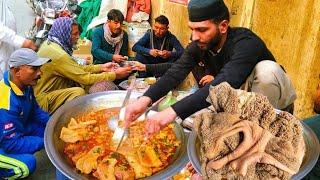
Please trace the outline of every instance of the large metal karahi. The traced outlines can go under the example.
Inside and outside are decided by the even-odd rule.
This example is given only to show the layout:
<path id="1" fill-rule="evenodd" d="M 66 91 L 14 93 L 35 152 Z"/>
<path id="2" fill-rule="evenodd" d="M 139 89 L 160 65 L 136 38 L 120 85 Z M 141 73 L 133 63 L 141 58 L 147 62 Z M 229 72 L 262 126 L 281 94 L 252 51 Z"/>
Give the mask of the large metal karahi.
<path id="1" fill-rule="evenodd" d="M 319 156 L 320 148 L 319 142 L 315 133 L 302 121 L 301 122 L 303 126 L 303 134 L 306 147 L 306 153 L 301 166 L 299 172 L 293 176 L 292 175 L 292 180 L 299 180 L 306 176 L 312 169 L 315 165 L 317 162 Z M 200 142 L 195 131 L 192 131 L 189 136 L 187 149 L 188 155 L 189 158 L 191 163 L 197 172 L 201 174 L 200 155 Z"/>
<path id="2" fill-rule="evenodd" d="M 112 107 L 120 107 L 123 100 L 125 96 L 125 91 L 107 91 L 109 92 L 97 93 L 80 97 L 63 105 L 53 114 L 48 123 L 45 131 L 45 135 L 44 139 L 45 143 L 45 148 L 49 158 L 55 167 L 67 177 L 71 179 L 81 180 L 92 179 L 92 176 L 82 174 L 73 166 L 71 162 L 66 156 L 63 152 L 64 146 L 64 142 L 59 138 L 62 127 L 66 126 L 69 122 L 71 117 L 75 117 L 86 113 Z M 161 171 L 145 179 L 153 180 L 166 179 L 172 176 L 177 173 L 186 165 L 188 161 L 187 151 L 187 138 L 184 133 L 183 129 L 178 123 L 174 122 L 175 127 L 174 129 L 177 137 L 181 142 L 181 146 L 177 150 L 174 156 L 171 164 Z M 142 93 L 132 92 L 131 99 L 135 99 L 141 95 Z"/>

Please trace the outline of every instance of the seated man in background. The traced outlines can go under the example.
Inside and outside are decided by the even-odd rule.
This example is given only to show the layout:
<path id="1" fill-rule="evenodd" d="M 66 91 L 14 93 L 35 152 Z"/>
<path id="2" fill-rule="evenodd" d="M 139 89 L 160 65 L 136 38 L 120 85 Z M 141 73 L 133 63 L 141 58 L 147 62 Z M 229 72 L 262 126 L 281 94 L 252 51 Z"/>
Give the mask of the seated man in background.
<path id="1" fill-rule="evenodd" d="M 140 40 L 133 46 L 132 50 L 137 53 L 136 60 L 144 64 L 150 64 L 167 63 L 167 62 L 171 63 L 176 61 L 181 56 L 183 52 L 183 48 L 181 44 L 173 34 L 169 30 L 169 21 L 167 17 L 161 15 L 156 18 L 153 26 L 153 30 L 148 30 Z"/>
<path id="2" fill-rule="evenodd" d="M 119 63 L 128 59 L 127 54 L 128 56 L 128 33 L 122 30 L 122 26 L 124 19 L 124 17 L 120 10 L 115 9 L 111 9 L 107 14 L 108 18 L 107 22 L 101 26 L 96 28 L 93 32 L 92 43 L 92 47 L 91 52 L 93 56 L 93 64 L 102 64 L 108 62 L 114 62 Z"/>
<path id="3" fill-rule="evenodd" d="M 118 68 L 115 63 L 108 63 L 96 65 L 79 65 L 72 57 L 72 46 L 77 42 L 79 35 L 78 25 L 70 18 L 66 17 L 61 17 L 56 19 L 49 32 L 48 40 L 44 42 L 40 47 L 38 53 L 41 56 L 50 58 L 52 61 L 44 65 L 41 69 L 44 74 L 40 79 L 37 85 L 34 87 L 37 100 L 42 108 L 50 113 L 52 113 L 59 107 L 66 102 L 71 100 L 86 93 L 83 86 L 90 86 L 101 81 L 112 81 L 118 78 L 122 78 L 128 76 L 131 71 L 131 67 Z"/>
<path id="4" fill-rule="evenodd" d="M 0 83 L 0 126 L 1 130 L 0 135 L 0 179 L 14 179 L 26 177 L 34 171 L 36 167 L 36 158 L 32 155 L 44 147 L 44 140 L 43 140 L 46 124 L 49 119 L 49 114 L 40 108 L 34 96 L 32 87 L 36 84 L 41 74 L 40 67 L 50 59 L 40 58 L 35 54 L 37 53 L 30 49 L 22 48 L 13 52 L 9 59 L 9 63 L 10 71 L 4 72 L 4 79 Z"/>

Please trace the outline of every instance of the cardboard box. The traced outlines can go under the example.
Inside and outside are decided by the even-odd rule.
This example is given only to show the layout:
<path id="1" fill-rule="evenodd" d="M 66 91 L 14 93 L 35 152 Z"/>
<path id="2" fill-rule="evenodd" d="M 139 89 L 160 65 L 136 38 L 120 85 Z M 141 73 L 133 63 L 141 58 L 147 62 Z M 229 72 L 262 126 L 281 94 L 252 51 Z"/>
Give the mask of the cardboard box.
<path id="1" fill-rule="evenodd" d="M 88 62 L 91 64 L 93 61 L 93 57 L 91 53 L 91 48 L 92 44 L 90 40 L 84 39 L 83 40 L 79 40 L 77 46 L 78 49 L 77 49 L 73 51 L 73 55 L 74 57 L 78 57 L 84 59 L 88 59 Z"/>
<path id="2" fill-rule="evenodd" d="M 84 39 L 83 40 L 79 40 L 77 44 L 77 48 L 78 49 L 74 50 L 73 54 L 90 54 L 91 56 L 91 48 L 92 44 L 90 40 Z"/>

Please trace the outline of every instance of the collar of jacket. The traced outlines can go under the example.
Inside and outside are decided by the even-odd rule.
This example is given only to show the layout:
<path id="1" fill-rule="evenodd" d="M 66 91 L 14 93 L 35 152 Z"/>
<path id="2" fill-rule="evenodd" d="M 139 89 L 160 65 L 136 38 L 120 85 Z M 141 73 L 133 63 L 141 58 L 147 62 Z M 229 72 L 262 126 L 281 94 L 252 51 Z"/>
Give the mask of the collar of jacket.
<path id="1" fill-rule="evenodd" d="M 18 96 L 23 96 L 24 94 L 24 92 L 20 90 L 18 86 L 11 81 L 10 80 L 10 75 L 9 71 L 8 71 L 4 73 L 4 81 L 6 85 L 10 86 L 13 92 Z"/>

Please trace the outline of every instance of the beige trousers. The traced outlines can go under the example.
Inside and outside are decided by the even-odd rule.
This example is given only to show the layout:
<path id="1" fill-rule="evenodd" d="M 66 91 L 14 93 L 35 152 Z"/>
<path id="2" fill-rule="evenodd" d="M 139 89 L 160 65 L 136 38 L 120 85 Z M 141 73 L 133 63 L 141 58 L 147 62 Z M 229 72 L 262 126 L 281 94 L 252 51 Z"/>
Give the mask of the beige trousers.
<path id="1" fill-rule="evenodd" d="M 293 85 L 291 81 L 280 65 L 273 61 L 265 60 L 258 63 L 255 67 L 252 72 L 249 76 L 246 81 L 240 88 L 249 92 L 257 92 L 262 94 L 266 96 L 270 102 L 276 109 L 285 110 L 293 106 L 294 101 L 297 97 Z"/>

